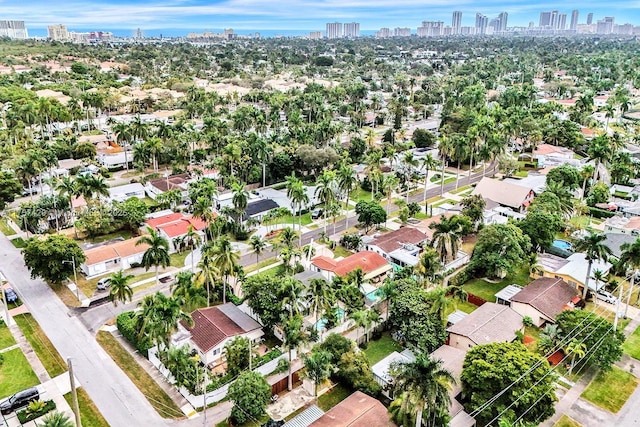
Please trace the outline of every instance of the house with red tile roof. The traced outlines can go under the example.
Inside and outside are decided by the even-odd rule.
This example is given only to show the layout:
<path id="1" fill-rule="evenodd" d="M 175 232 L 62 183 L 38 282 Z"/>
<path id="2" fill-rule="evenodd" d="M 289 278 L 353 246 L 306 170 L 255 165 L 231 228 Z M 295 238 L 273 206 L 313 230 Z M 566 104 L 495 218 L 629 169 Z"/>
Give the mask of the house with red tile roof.
<path id="1" fill-rule="evenodd" d="M 138 238 L 130 239 L 94 245 L 84 250 L 86 261 L 79 266 L 82 272 L 88 277 L 93 277 L 112 272 L 131 268 L 131 264 L 141 262 L 143 254 L 147 250 L 149 246 L 145 244 L 136 245 Z"/>
<path id="2" fill-rule="evenodd" d="M 320 256 L 316 257 L 311 260 L 311 270 L 322 273 L 327 280 L 332 280 L 334 276 L 339 276 L 344 277 L 350 272 L 359 268 L 363 271 L 365 280 L 377 280 L 382 276 L 392 269 L 388 261 L 378 253 L 370 251 L 361 251 L 341 260 L 337 260 L 324 256 Z"/>
<path id="3" fill-rule="evenodd" d="M 200 234 L 201 238 L 204 238 L 204 231 L 207 227 L 207 223 L 199 218 L 189 215 L 181 213 L 169 213 L 165 215 L 145 220 L 146 225 L 156 230 L 163 237 L 169 240 L 170 252 L 174 252 L 178 250 L 176 242 L 188 233 L 189 227 L 193 227 L 194 230 Z"/>
<path id="4" fill-rule="evenodd" d="M 227 342 L 239 336 L 250 339 L 252 343 L 258 342 L 264 334 L 261 325 L 232 303 L 195 310 L 191 315 L 193 322 L 191 326 L 183 321 L 179 324 L 179 330 L 172 338 L 172 344 L 178 347 L 187 345 L 198 353 L 202 362 L 207 365 L 217 365 L 224 361 L 223 349 Z"/>

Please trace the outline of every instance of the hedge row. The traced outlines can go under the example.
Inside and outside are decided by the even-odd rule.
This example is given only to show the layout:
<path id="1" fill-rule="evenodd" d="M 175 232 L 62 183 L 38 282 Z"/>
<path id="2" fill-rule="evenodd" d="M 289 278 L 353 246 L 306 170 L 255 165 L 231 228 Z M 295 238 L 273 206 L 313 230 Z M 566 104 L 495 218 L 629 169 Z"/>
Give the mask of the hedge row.
<path id="1" fill-rule="evenodd" d="M 147 338 L 139 339 L 139 333 L 136 316 L 134 312 L 130 311 L 131 312 L 125 312 L 119 315 L 116 322 L 118 330 L 144 357 L 148 357 L 148 351 L 152 346 L 151 341 Z"/>

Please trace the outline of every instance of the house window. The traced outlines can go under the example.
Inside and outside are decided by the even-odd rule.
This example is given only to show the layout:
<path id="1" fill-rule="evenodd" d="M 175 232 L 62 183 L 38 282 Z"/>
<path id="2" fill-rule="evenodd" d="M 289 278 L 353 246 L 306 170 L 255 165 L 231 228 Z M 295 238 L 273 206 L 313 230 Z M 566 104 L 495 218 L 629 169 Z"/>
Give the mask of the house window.
<path id="1" fill-rule="evenodd" d="M 220 353 L 220 349 L 219 348 L 216 348 L 215 350 L 214 348 L 213 355 L 216 355 Z"/>

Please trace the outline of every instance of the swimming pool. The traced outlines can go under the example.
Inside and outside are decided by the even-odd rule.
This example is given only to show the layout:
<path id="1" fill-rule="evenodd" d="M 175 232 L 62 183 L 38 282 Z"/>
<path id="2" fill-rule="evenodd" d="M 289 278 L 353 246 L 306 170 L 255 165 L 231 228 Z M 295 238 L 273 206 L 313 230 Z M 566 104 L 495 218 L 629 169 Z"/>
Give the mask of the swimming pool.
<path id="1" fill-rule="evenodd" d="M 366 294 L 366 298 L 374 302 L 377 302 L 383 299 L 383 292 L 379 289 L 376 289 Z"/>
<path id="2" fill-rule="evenodd" d="M 564 240 L 558 239 L 557 239 L 553 241 L 552 246 L 553 246 L 559 249 L 570 251 L 572 251 L 572 245 L 571 243 Z"/>
<path id="3" fill-rule="evenodd" d="M 327 319 L 323 318 L 319 320 L 314 324 L 314 329 L 315 327 L 316 331 L 320 331 L 324 330 L 327 323 Z M 337 311 L 337 316 L 338 322 L 342 322 L 345 316 L 345 312 L 342 308 L 338 308 Z"/>

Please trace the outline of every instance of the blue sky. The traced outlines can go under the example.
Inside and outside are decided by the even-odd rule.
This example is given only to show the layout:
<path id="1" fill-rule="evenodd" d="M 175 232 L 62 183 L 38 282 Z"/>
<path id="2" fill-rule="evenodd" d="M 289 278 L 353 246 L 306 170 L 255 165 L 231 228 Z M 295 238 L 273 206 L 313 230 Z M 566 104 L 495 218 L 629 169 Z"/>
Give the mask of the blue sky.
<path id="1" fill-rule="evenodd" d="M 516 0 L 491 0 L 479 1 L 465 0 L 454 2 L 447 0 L 225 0 L 143 0 L 139 1 L 109 0 L 80 1 L 76 0 L 0 0 L 0 19 L 23 19 L 32 34 L 37 35 L 48 25 L 58 23 L 65 24 L 71 30 L 114 30 L 123 34 L 130 34 L 133 29 L 140 27 L 147 35 L 161 32 L 177 34 L 205 30 L 215 31 L 229 26 L 240 32 L 244 30 L 325 30 L 325 22 L 361 22 L 361 30 L 376 30 L 382 27 L 409 27 L 415 30 L 422 20 L 441 20 L 450 26 L 452 10 L 463 11 L 463 25 L 473 25 L 476 11 L 492 18 L 502 11 L 509 12 L 509 26 L 526 25 L 532 20 L 537 24 L 540 11 L 556 9 L 568 14 L 568 25 L 572 8 L 580 10 L 579 22 L 584 23 L 589 12 L 594 12 L 594 21 L 605 16 L 616 16 L 616 23 L 632 23 L 640 26 L 640 1 L 624 1 L 614 0 L 610 2 L 573 0 L 552 2 L 545 0 L 539 2 Z"/>

